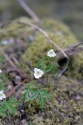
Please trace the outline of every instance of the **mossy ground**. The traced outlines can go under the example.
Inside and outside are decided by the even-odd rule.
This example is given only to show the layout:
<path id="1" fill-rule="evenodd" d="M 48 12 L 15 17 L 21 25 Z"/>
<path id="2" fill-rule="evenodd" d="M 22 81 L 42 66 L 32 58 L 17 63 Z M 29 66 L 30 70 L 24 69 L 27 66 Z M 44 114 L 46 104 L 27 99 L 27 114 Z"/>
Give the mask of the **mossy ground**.
<path id="1" fill-rule="evenodd" d="M 77 83 L 79 82 L 75 79 L 67 78 L 63 76 L 60 80 L 54 81 L 52 81 L 49 83 L 49 87 L 46 87 L 46 88 L 52 96 L 51 104 L 63 114 L 65 118 L 64 118 L 59 114 L 51 108 L 50 107 L 48 104 L 45 106 L 45 109 L 41 110 L 38 105 L 38 103 L 37 101 L 33 102 L 32 103 L 29 107 L 29 105 L 25 106 L 28 108 L 25 111 L 29 120 L 31 120 L 34 125 L 63 125 L 61 124 L 66 125 L 67 124 L 79 125 L 79 123 L 83 123 L 82 117 L 83 113 L 83 106 L 82 102 L 83 102 L 82 94 L 83 88 L 83 84 L 81 83 Z M 65 117 L 70 117 L 68 118 Z"/>
<path id="2" fill-rule="evenodd" d="M 55 21 L 51 19 L 46 19 L 42 21 L 42 25 L 43 29 L 47 32 L 50 38 L 52 39 L 53 43 L 57 44 L 58 46 L 62 48 L 62 49 L 67 47 L 70 46 L 71 46 L 78 43 L 78 41 L 71 31 L 70 30 L 66 25 L 58 21 Z M 55 51 L 56 52 L 57 52 L 57 48 L 53 47 L 48 41 L 43 34 L 42 34 L 38 32 L 37 31 L 35 37 L 33 41 L 30 45 L 28 49 L 27 48 L 25 52 L 22 56 L 22 60 L 26 61 L 25 62 L 29 61 L 32 66 L 36 66 L 35 65 L 41 57 L 42 58 L 45 54 L 46 56 L 47 51 L 53 48 Z M 68 72 L 66 72 L 67 77 L 68 76 L 72 76 L 72 75 L 78 79 L 82 79 L 83 73 L 82 74 L 83 62 L 83 52 L 80 53 L 74 56 L 70 59 L 70 63 L 68 68 Z M 26 67 L 23 63 L 22 66 L 25 70 L 26 72 Z"/>
<path id="3" fill-rule="evenodd" d="M 27 118 L 27 122 L 32 122 L 32 124 L 37 125 L 78 125 L 83 123 L 83 86 L 82 82 L 79 82 L 78 79 L 82 79 L 83 73 L 82 71 L 83 67 L 83 55 L 82 57 L 83 52 L 75 56 L 70 59 L 70 63 L 68 67 L 68 70 L 62 78 L 58 80 L 53 80 L 49 81 L 49 85 L 48 87 L 44 86 L 52 96 L 53 99 L 50 101 L 52 105 L 56 108 L 65 116 L 70 117 L 68 118 L 64 118 L 61 116 L 56 112 L 47 104 L 43 110 L 41 109 L 37 99 L 35 102 L 28 103 L 30 102 L 28 102 L 24 104 L 24 110 Z M 2 29 L 0 30 L 6 31 L 6 34 L 5 34 L 1 32 L 0 37 L 1 41 L 2 40 L 4 36 L 4 39 L 8 39 L 12 37 L 15 39 L 17 38 L 17 37 L 22 39 L 25 38 L 23 35 L 25 33 L 27 36 L 26 40 L 27 44 L 25 42 L 25 48 L 24 53 L 23 53 L 20 55 L 18 60 L 21 67 L 26 73 L 29 73 L 28 69 L 26 69 L 27 66 L 23 63 L 26 62 L 30 62 L 30 64 L 34 67 L 38 60 L 39 59 L 45 55 L 48 50 L 52 48 L 57 52 L 58 50 L 51 45 L 50 44 L 45 37 L 45 36 L 37 31 L 34 30 L 30 27 L 20 24 L 20 25 L 15 22 L 15 21 L 10 24 L 9 24 Z M 48 34 L 50 38 L 51 38 L 53 42 L 62 48 L 64 48 L 70 46 L 70 45 L 78 43 L 78 41 L 71 31 L 70 32 L 69 28 L 62 23 L 51 19 L 46 19 L 42 21 L 41 26 Z M 15 120 L 16 116 L 14 117 L 12 122 L 12 118 L 10 115 L 10 120 L 12 124 L 13 125 L 17 125 L 17 123 L 15 122 L 20 122 L 20 117 L 18 114 L 17 121 L 16 121 Z M 26 18 L 22 18 L 23 21 L 29 21 L 33 23 L 35 22 L 33 21 L 31 21 Z M 30 44 L 30 36 L 34 37 L 33 38 L 32 42 Z M 5 52 L 7 52 L 8 47 L 6 48 L 5 46 Z M 1 120 L 2 124 L 5 124 L 3 120 Z M 18 28 L 19 26 L 19 32 L 16 32 Z M 12 53 L 9 54 L 10 58 Z M 25 31 L 26 28 L 26 32 L 23 31 Z M 73 77 L 73 78 L 71 77 L 72 75 Z"/>
<path id="4" fill-rule="evenodd" d="M 54 81 L 49 82 L 49 87 L 42 86 L 45 87 L 52 96 L 52 98 L 53 99 L 49 100 L 53 107 L 57 109 L 58 109 L 60 113 L 62 113 L 64 117 L 63 117 L 55 111 L 48 105 L 50 104 L 46 104 L 44 109 L 41 109 L 39 103 L 38 105 L 38 100 L 30 102 L 26 102 L 24 105 L 24 111 L 26 115 L 28 122 L 30 122 L 34 125 L 66 125 L 79 125 L 83 123 L 83 97 L 82 99 L 83 93 L 83 84 L 75 79 L 67 78 L 63 76 L 60 80 Z M 19 113 L 18 115 L 14 117 L 13 118 L 13 120 L 10 115 L 10 121 L 12 120 L 12 122 L 11 123 L 16 125 L 16 123 L 17 122 L 18 122 L 20 118 Z M 17 120 L 15 122 L 14 118 Z M 3 120 L 2 123 L 4 123 Z M 17 117 L 16 119 L 15 117 Z"/>

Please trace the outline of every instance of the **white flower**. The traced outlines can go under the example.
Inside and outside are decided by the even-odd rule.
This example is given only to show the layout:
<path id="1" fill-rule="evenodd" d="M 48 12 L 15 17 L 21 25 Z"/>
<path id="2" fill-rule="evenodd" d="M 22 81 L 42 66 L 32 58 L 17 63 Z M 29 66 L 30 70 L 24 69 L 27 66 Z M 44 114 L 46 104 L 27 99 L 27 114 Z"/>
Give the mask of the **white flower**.
<path id="1" fill-rule="evenodd" d="M 2 70 L 0 68 L 0 73 L 2 73 Z"/>
<path id="2" fill-rule="evenodd" d="M 37 80 L 38 79 L 41 77 L 42 77 L 42 76 L 44 73 L 45 72 L 37 68 L 34 68 L 34 76 Z"/>
<path id="3" fill-rule="evenodd" d="M 52 48 L 51 51 L 50 49 L 47 53 L 47 56 L 51 57 L 55 57 L 56 55 L 56 54 Z"/>
<path id="4" fill-rule="evenodd" d="M 4 100 L 2 99 L 6 98 L 6 96 L 3 91 L 0 91 L 0 100 Z"/>

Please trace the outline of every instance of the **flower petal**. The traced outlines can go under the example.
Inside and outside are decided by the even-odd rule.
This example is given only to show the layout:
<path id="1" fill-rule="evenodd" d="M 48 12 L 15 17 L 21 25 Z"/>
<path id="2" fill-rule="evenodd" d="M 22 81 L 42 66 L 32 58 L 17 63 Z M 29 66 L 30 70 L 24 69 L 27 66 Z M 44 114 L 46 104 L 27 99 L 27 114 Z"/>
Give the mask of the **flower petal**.
<path id="1" fill-rule="evenodd" d="M 47 53 L 47 56 L 51 57 L 55 57 L 56 55 L 56 54 L 52 48 L 51 51 L 50 49 Z"/>
<path id="2" fill-rule="evenodd" d="M 2 73 L 2 70 L 0 68 L 0 73 Z"/>
<path id="3" fill-rule="evenodd" d="M 36 68 L 34 68 L 34 72 L 35 72 L 39 69 Z"/>
<path id="4" fill-rule="evenodd" d="M 0 91 L 0 100 L 4 100 L 2 99 L 6 98 L 6 96 L 3 91 L 4 90 Z"/>
<path id="5" fill-rule="evenodd" d="M 37 80 L 38 79 L 41 77 L 42 77 L 42 76 L 44 73 L 45 72 L 37 68 L 34 68 L 34 76 Z"/>

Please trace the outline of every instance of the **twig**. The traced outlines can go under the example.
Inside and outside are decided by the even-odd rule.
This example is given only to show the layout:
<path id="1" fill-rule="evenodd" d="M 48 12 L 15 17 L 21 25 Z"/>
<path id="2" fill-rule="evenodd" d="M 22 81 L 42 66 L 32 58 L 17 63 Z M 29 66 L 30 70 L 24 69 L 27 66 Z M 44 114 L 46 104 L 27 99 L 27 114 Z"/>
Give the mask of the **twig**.
<path id="1" fill-rule="evenodd" d="M 66 59 L 67 57 L 69 60 L 69 58 L 66 54 L 59 46 L 54 43 L 53 42 L 45 31 L 39 27 L 33 24 L 28 22 L 18 21 L 16 22 L 23 24 L 28 25 L 33 28 L 41 32 L 47 39 L 49 43 L 55 47 L 62 52 Z"/>
<path id="2" fill-rule="evenodd" d="M 72 57 L 70 56 L 75 55 L 80 52 L 83 51 L 83 47 L 77 47 L 83 44 L 83 41 L 82 43 L 78 43 L 74 45 L 70 46 L 69 47 L 64 49 L 64 52 L 69 56 L 67 57 Z M 65 67 L 60 73 L 58 77 L 56 77 L 56 74 L 54 78 L 56 80 L 60 78 L 66 70 L 68 67 L 69 61 L 68 59 Z M 60 60 L 65 58 L 65 57 L 61 52 L 57 52 L 57 58 Z"/>
<path id="3" fill-rule="evenodd" d="M 54 76 L 54 80 L 56 80 L 60 79 L 63 74 L 67 69 L 69 64 L 69 61 L 66 57 L 67 61 L 65 68 L 60 72 L 60 73 L 58 77 L 56 75 Z"/>
<path id="4" fill-rule="evenodd" d="M 23 79 L 26 78 L 26 75 L 22 70 L 18 69 L 10 59 L 7 54 L 6 55 L 0 47 L 0 51 L 2 54 L 10 64 L 20 75 Z"/>
<path id="5" fill-rule="evenodd" d="M 15 57 L 12 57 L 13 60 L 16 64 L 17 65 L 19 66 L 19 63 Z"/>
<path id="6" fill-rule="evenodd" d="M 19 23 L 23 24 L 28 25 L 33 28 L 39 31 L 47 38 L 48 42 L 59 50 L 60 50 L 63 55 L 64 55 L 67 60 L 65 68 L 62 70 L 58 78 L 60 78 L 65 71 L 66 71 L 68 67 L 69 61 L 70 60 L 66 53 L 57 45 L 54 43 L 53 42 L 45 31 L 39 27 L 31 23 L 27 22 L 17 21 L 17 23 Z"/>
<path id="7" fill-rule="evenodd" d="M 65 116 L 60 112 L 59 111 L 58 109 L 57 109 L 46 99 L 47 102 L 51 108 L 61 116 L 61 117 L 71 119 L 69 117 Z"/>
<path id="8" fill-rule="evenodd" d="M 26 82 L 29 82 L 29 78 L 27 79 L 26 79 L 21 82 L 17 85 L 11 89 L 9 89 L 6 93 L 6 98 L 7 98 L 13 95 L 20 86 Z"/>
<path id="9" fill-rule="evenodd" d="M 11 96 L 15 93 L 16 89 L 20 87 L 22 85 L 22 81 L 21 83 L 17 85 L 11 89 L 6 92 L 6 98 L 10 97 Z"/>
<path id="10" fill-rule="evenodd" d="M 75 45 L 73 46 L 76 47 L 77 47 L 83 44 L 83 42 L 81 42 Z"/>
<path id="11" fill-rule="evenodd" d="M 59 115 L 65 119 L 70 119 L 74 122 L 78 123 L 79 125 L 83 125 L 83 124 L 78 122 L 78 121 L 71 118 L 67 116 L 65 116 L 57 109 L 46 99 L 46 100 L 49 105 L 53 110 L 54 111 L 58 113 Z"/>
<path id="12" fill-rule="evenodd" d="M 16 67 L 12 61 L 11 61 L 7 55 L 7 53 L 6 55 L 0 47 L 0 51 L 2 54 L 11 65 L 12 67 L 16 69 Z"/>
<path id="13" fill-rule="evenodd" d="M 36 14 L 32 11 L 28 5 L 27 6 L 25 2 L 23 1 L 25 0 L 17 0 L 21 6 L 32 18 L 33 19 L 38 23 L 40 22 L 40 20 Z"/>
<path id="14" fill-rule="evenodd" d="M 74 45 L 73 45 L 64 49 L 64 51 L 68 56 L 69 57 L 70 57 L 74 55 L 78 54 L 78 53 L 83 51 L 83 47 L 77 47 L 82 44 L 83 44 L 83 43 L 78 44 Z M 57 58 L 60 60 L 65 58 L 65 57 L 61 52 L 57 52 Z"/>

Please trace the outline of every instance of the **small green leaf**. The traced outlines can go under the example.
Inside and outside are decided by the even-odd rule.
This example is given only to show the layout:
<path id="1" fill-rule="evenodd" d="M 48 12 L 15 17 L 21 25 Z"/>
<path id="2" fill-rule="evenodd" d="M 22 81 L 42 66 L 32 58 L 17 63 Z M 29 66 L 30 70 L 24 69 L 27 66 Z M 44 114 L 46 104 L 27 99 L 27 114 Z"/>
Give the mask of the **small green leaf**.
<path id="1" fill-rule="evenodd" d="M 37 91 L 34 87 L 33 89 L 30 89 L 26 92 L 25 97 L 25 98 L 29 100 L 33 100 L 37 98 L 39 91 L 38 93 L 38 89 Z"/>
<path id="2" fill-rule="evenodd" d="M 0 65 L 3 63 L 5 58 L 1 56 L 0 57 Z"/>
<path id="3" fill-rule="evenodd" d="M 30 89 L 29 88 L 30 93 L 34 94 L 38 92 L 38 90 L 34 88 Z"/>
<path id="4" fill-rule="evenodd" d="M 32 100 L 36 99 L 39 93 L 38 92 L 30 99 Z"/>
<path id="5" fill-rule="evenodd" d="M 8 79 L 5 74 L 1 73 L 3 74 L 0 74 L 0 77 L 1 75 L 4 80 Z"/>
<path id="6" fill-rule="evenodd" d="M 0 85 L 1 90 L 5 91 L 7 89 L 4 85 Z"/>
<path id="7" fill-rule="evenodd" d="M 4 117 L 8 116 L 7 115 L 6 112 L 2 109 L 0 109 L 0 115 Z"/>
<path id="8" fill-rule="evenodd" d="M 1 56 L 0 57 L 0 61 L 4 61 L 5 58 Z"/>
<path id="9" fill-rule="evenodd" d="M 28 90 L 25 95 L 25 98 L 28 100 L 30 100 L 31 96 L 30 98 L 30 91 Z"/>
<path id="10" fill-rule="evenodd" d="M 12 114 L 11 105 L 10 107 L 6 101 L 5 100 L 5 105 L 7 110 Z"/>
<path id="11" fill-rule="evenodd" d="M 17 111 L 16 107 L 12 106 L 11 106 L 10 110 L 11 108 L 11 114 L 15 114 L 16 110 Z"/>
<path id="12" fill-rule="evenodd" d="M 53 68 L 53 66 L 48 66 L 50 67 L 46 67 L 46 73 L 50 72 Z"/>
<path id="13" fill-rule="evenodd" d="M 43 94 L 40 94 L 40 103 L 42 108 L 44 108 L 45 102 L 46 104 L 46 99 L 41 95 Z"/>
<path id="14" fill-rule="evenodd" d="M 4 106 L 0 106 L 0 115 L 4 117 L 6 116 L 6 112 L 4 111 L 6 111 Z"/>
<path id="15" fill-rule="evenodd" d="M 36 87 L 37 85 L 33 83 L 31 83 L 27 85 L 26 88 L 27 89 L 29 89 L 31 87 Z"/>
<path id="16" fill-rule="evenodd" d="M 51 98 L 52 98 L 51 95 L 47 92 L 48 91 L 44 89 L 40 89 L 42 90 L 40 91 L 44 97 Z"/>

